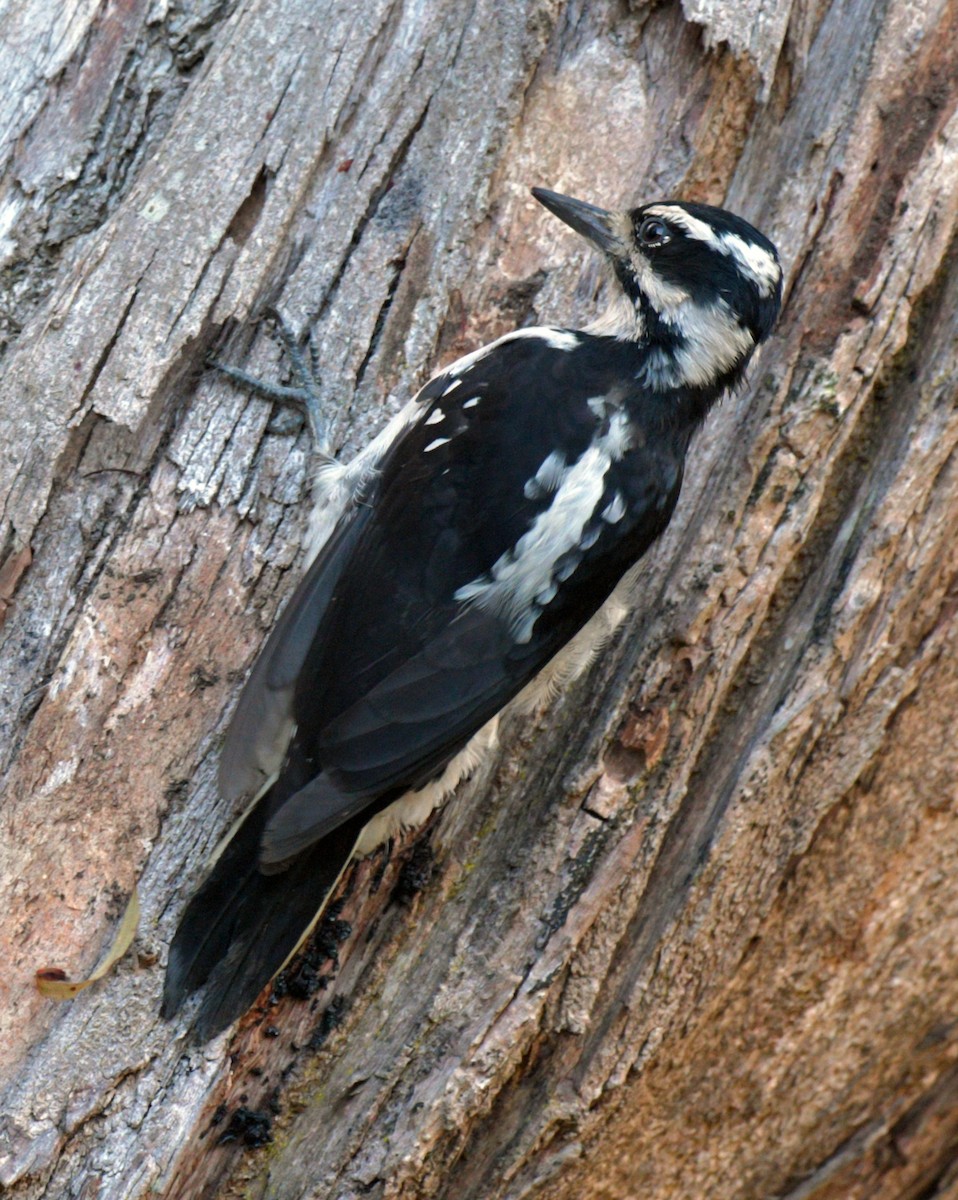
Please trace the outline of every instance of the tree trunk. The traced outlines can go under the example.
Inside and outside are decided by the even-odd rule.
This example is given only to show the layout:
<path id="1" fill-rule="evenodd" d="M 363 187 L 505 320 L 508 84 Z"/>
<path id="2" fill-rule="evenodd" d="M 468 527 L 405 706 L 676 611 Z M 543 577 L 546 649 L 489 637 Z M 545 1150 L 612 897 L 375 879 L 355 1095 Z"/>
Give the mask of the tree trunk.
<path id="1" fill-rule="evenodd" d="M 593 1198 L 843 1200 L 958 1196 L 958 873 L 955 613 L 958 608 L 958 323 L 958 17 L 955 4 L 896 0 L 635 3 L 204 0 L 189 10 L 162 0 L 27 1 L 0 14 L 3 397 L 0 415 L 0 729 L 5 801 L 0 866 L 0 1185 L 17 1197 L 237 1196 L 496 1200 Z M 788 281 L 785 313 L 748 386 L 714 413 L 698 440 L 674 525 L 646 562 L 635 615 L 593 671 L 541 718 L 507 729 L 499 761 L 468 784 L 421 838 L 353 870 L 338 923 L 325 924 L 325 989 L 256 1009 L 233 1032 L 200 1049 L 157 1015 L 166 945 L 212 847 L 234 816 L 215 793 L 217 747 L 240 682 L 297 575 L 308 492 L 309 435 L 204 367 L 208 354 L 268 377 L 282 372 L 277 344 L 257 319 L 270 303 L 317 340 L 335 448 L 350 456 L 437 366 L 526 321 L 585 322 L 602 290 L 590 251 L 527 196 L 535 183 L 611 206 L 673 196 L 722 203 L 752 220 L 780 246 Z M 101 958 L 134 883 L 144 907 L 135 954 L 69 1005 L 40 998 L 33 972 L 57 964 L 80 976 Z"/>

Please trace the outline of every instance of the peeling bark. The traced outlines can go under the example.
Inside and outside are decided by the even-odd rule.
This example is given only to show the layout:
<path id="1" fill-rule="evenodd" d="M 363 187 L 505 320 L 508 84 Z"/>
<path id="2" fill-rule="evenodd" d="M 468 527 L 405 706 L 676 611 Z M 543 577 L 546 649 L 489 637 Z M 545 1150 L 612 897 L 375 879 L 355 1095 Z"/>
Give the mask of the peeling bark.
<path id="1" fill-rule="evenodd" d="M 958 1137 L 956 723 L 958 280 L 958 19 L 953 2 L 563 3 L 339 4 L 294 0 L 178 5 L 91 0 L 73 8 L 30 2 L 0 16 L 0 371 L 0 761 L 4 790 L 0 875 L 0 1183 L 12 1197 L 244 1196 L 490 1200 L 646 1197 L 905 1200 L 955 1194 Z M 528 320 L 585 322 L 602 286 L 587 252 L 527 197 L 536 182 L 611 205 L 673 195 L 725 204 L 754 221 L 780 245 L 788 276 L 787 310 L 748 387 L 713 415 L 698 442 L 674 527 L 649 558 L 635 615 L 599 665 L 542 718 L 507 729 L 500 760 L 467 785 L 419 840 L 353 870 L 337 922 L 324 926 L 323 986 L 306 1002 L 285 996 L 204 1049 L 156 1016 L 165 948 L 206 857 L 231 818 L 214 787 L 217 746 L 240 682 L 297 575 L 310 468 L 306 431 L 203 368 L 210 353 L 267 377 L 284 369 L 261 316 L 270 303 L 317 337 L 334 447 L 350 455 L 437 365 Z M 144 905 L 137 950 L 112 977 L 65 1007 L 42 1000 L 31 986 L 35 969 L 57 963 L 80 975 L 102 955 L 134 882 Z M 268 1127 L 273 1146 L 247 1149 Z"/>

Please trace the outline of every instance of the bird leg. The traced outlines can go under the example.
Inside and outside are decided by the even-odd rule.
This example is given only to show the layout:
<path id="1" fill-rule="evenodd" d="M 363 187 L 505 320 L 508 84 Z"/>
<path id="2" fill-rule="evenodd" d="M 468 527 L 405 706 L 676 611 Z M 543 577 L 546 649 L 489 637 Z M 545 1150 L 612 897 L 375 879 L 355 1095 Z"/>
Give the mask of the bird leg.
<path id="1" fill-rule="evenodd" d="M 295 386 L 286 386 L 269 382 L 215 359 L 210 359 L 208 365 L 237 382 L 259 397 L 295 408 L 304 415 L 308 423 L 315 453 L 324 462 L 336 461 L 328 449 L 328 436 L 319 376 L 319 356 L 313 330 L 308 333 L 308 362 L 291 327 L 279 311 L 271 308 L 267 311 L 274 321 L 292 370 Z"/>

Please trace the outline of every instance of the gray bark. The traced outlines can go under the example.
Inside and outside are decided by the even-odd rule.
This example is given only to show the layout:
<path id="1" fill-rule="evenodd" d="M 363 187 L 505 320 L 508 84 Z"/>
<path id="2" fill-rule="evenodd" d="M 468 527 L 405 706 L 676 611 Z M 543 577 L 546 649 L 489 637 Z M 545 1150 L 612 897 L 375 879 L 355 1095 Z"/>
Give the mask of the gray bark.
<path id="1" fill-rule="evenodd" d="M 4 335 L 0 411 L 0 761 L 4 790 L 0 875 L 0 1186 L 14 1197 L 241 1196 L 501 1200 L 607 1197 L 822 1200 L 955 1196 L 958 889 L 956 850 L 955 482 L 958 147 L 955 5 L 931 0 L 658 5 L 540 1 L 352 5 L 298 1 L 52 5 L 35 1 L 0 14 L 0 332 Z M 644 570 L 637 612 L 594 670 L 540 719 L 507 729 L 500 759 L 465 787 L 429 831 L 435 871 L 411 901 L 394 900 L 404 854 L 359 865 L 351 878 L 336 976 L 314 1004 L 286 1000 L 201 1050 L 156 1016 L 166 945 L 209 852 L 231 819 L 213 786 L 218 742 L 242 677 L 297 575 L 308 488 L 308 436 L 207 370 L 210 352 L 267 377 L 282 372 L 277 345 L 257 319 L 270 303 L 317 337 L 335 448 L 350 455 L 437 366 L 530 319 L 578 324 L 593 315 L 602 289 L 587 250 L 527 197 L 537 182 L 611 206 L 674 195 L 728 205 L 775 238 L 788 273 L 787 310 L 748 387 L 714 414 L 696 445 L 678 516 Z M 34 971 L 57 964 L 79 976 L 100 958 L 135 882 L 144 907 L 136 951 L 103 983 L 59 1007 L 36 994 Z M 220 1106 L 275 1114 L 270 1151 L 218 1144 Z"/>

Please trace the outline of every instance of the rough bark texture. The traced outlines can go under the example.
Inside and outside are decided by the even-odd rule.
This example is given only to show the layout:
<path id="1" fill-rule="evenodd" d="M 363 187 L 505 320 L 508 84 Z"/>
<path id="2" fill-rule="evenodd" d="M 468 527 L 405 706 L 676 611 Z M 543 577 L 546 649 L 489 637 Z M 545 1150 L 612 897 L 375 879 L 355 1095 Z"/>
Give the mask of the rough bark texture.
<path id="1" fill-rule="evenodd" d="M 13 1197 L 236 1196 L 501 1200 L 594 1198 L 844 1200 L 958 1196 L 958 880 L 956 861 L 958 522 L 958 103 L 956 3 L 933 0 L 765 0 L 668 3 L 208 0 L 188 8 L 161 0 L 27 1 L 0 14 L 0 296 L 3 386 L 0 413 L 0 763 L 4 786 L 0 881 L 0 1185 Z M 318 337 L 334 444 L 348 455 L 439 364 L 531 318 L 577 324 L 595 311 L 598 275 L 583 246 L 527 197 L 535 182 L 612 205 L 674 195 L 728 204 L 778 241 L 790 281 L 781 329 L 746 388 L 708 421 L 673 528 L 648 561 L 635 616 L 595 670 L 540 720 L 507 731 L 501 761 L 467 786 L 430 830 L 433 872 L 372 860 L 354 871 L 339 924 L 323 931 L 341 966 L 310 1004 L 287 998 L 201 1050 L 156 1016 L 166 944 L 208 852 L 231 818 L 213 787 L 217 742 L 243 675 L 296 576 L 308 487 L 307 435 L 202 368 L 210 351 L 266 376 L 280 370 L 276 345 L 255 319 L 270 302 Z M 110 979 L 66 1006 L 40 999 L 31 982 L 37 967 L 92 968 L 137 880 L 145 911 L 136 950 Z M 269 1150 L 219 1141 L 240 1106 L 273 1121 Z"/>

